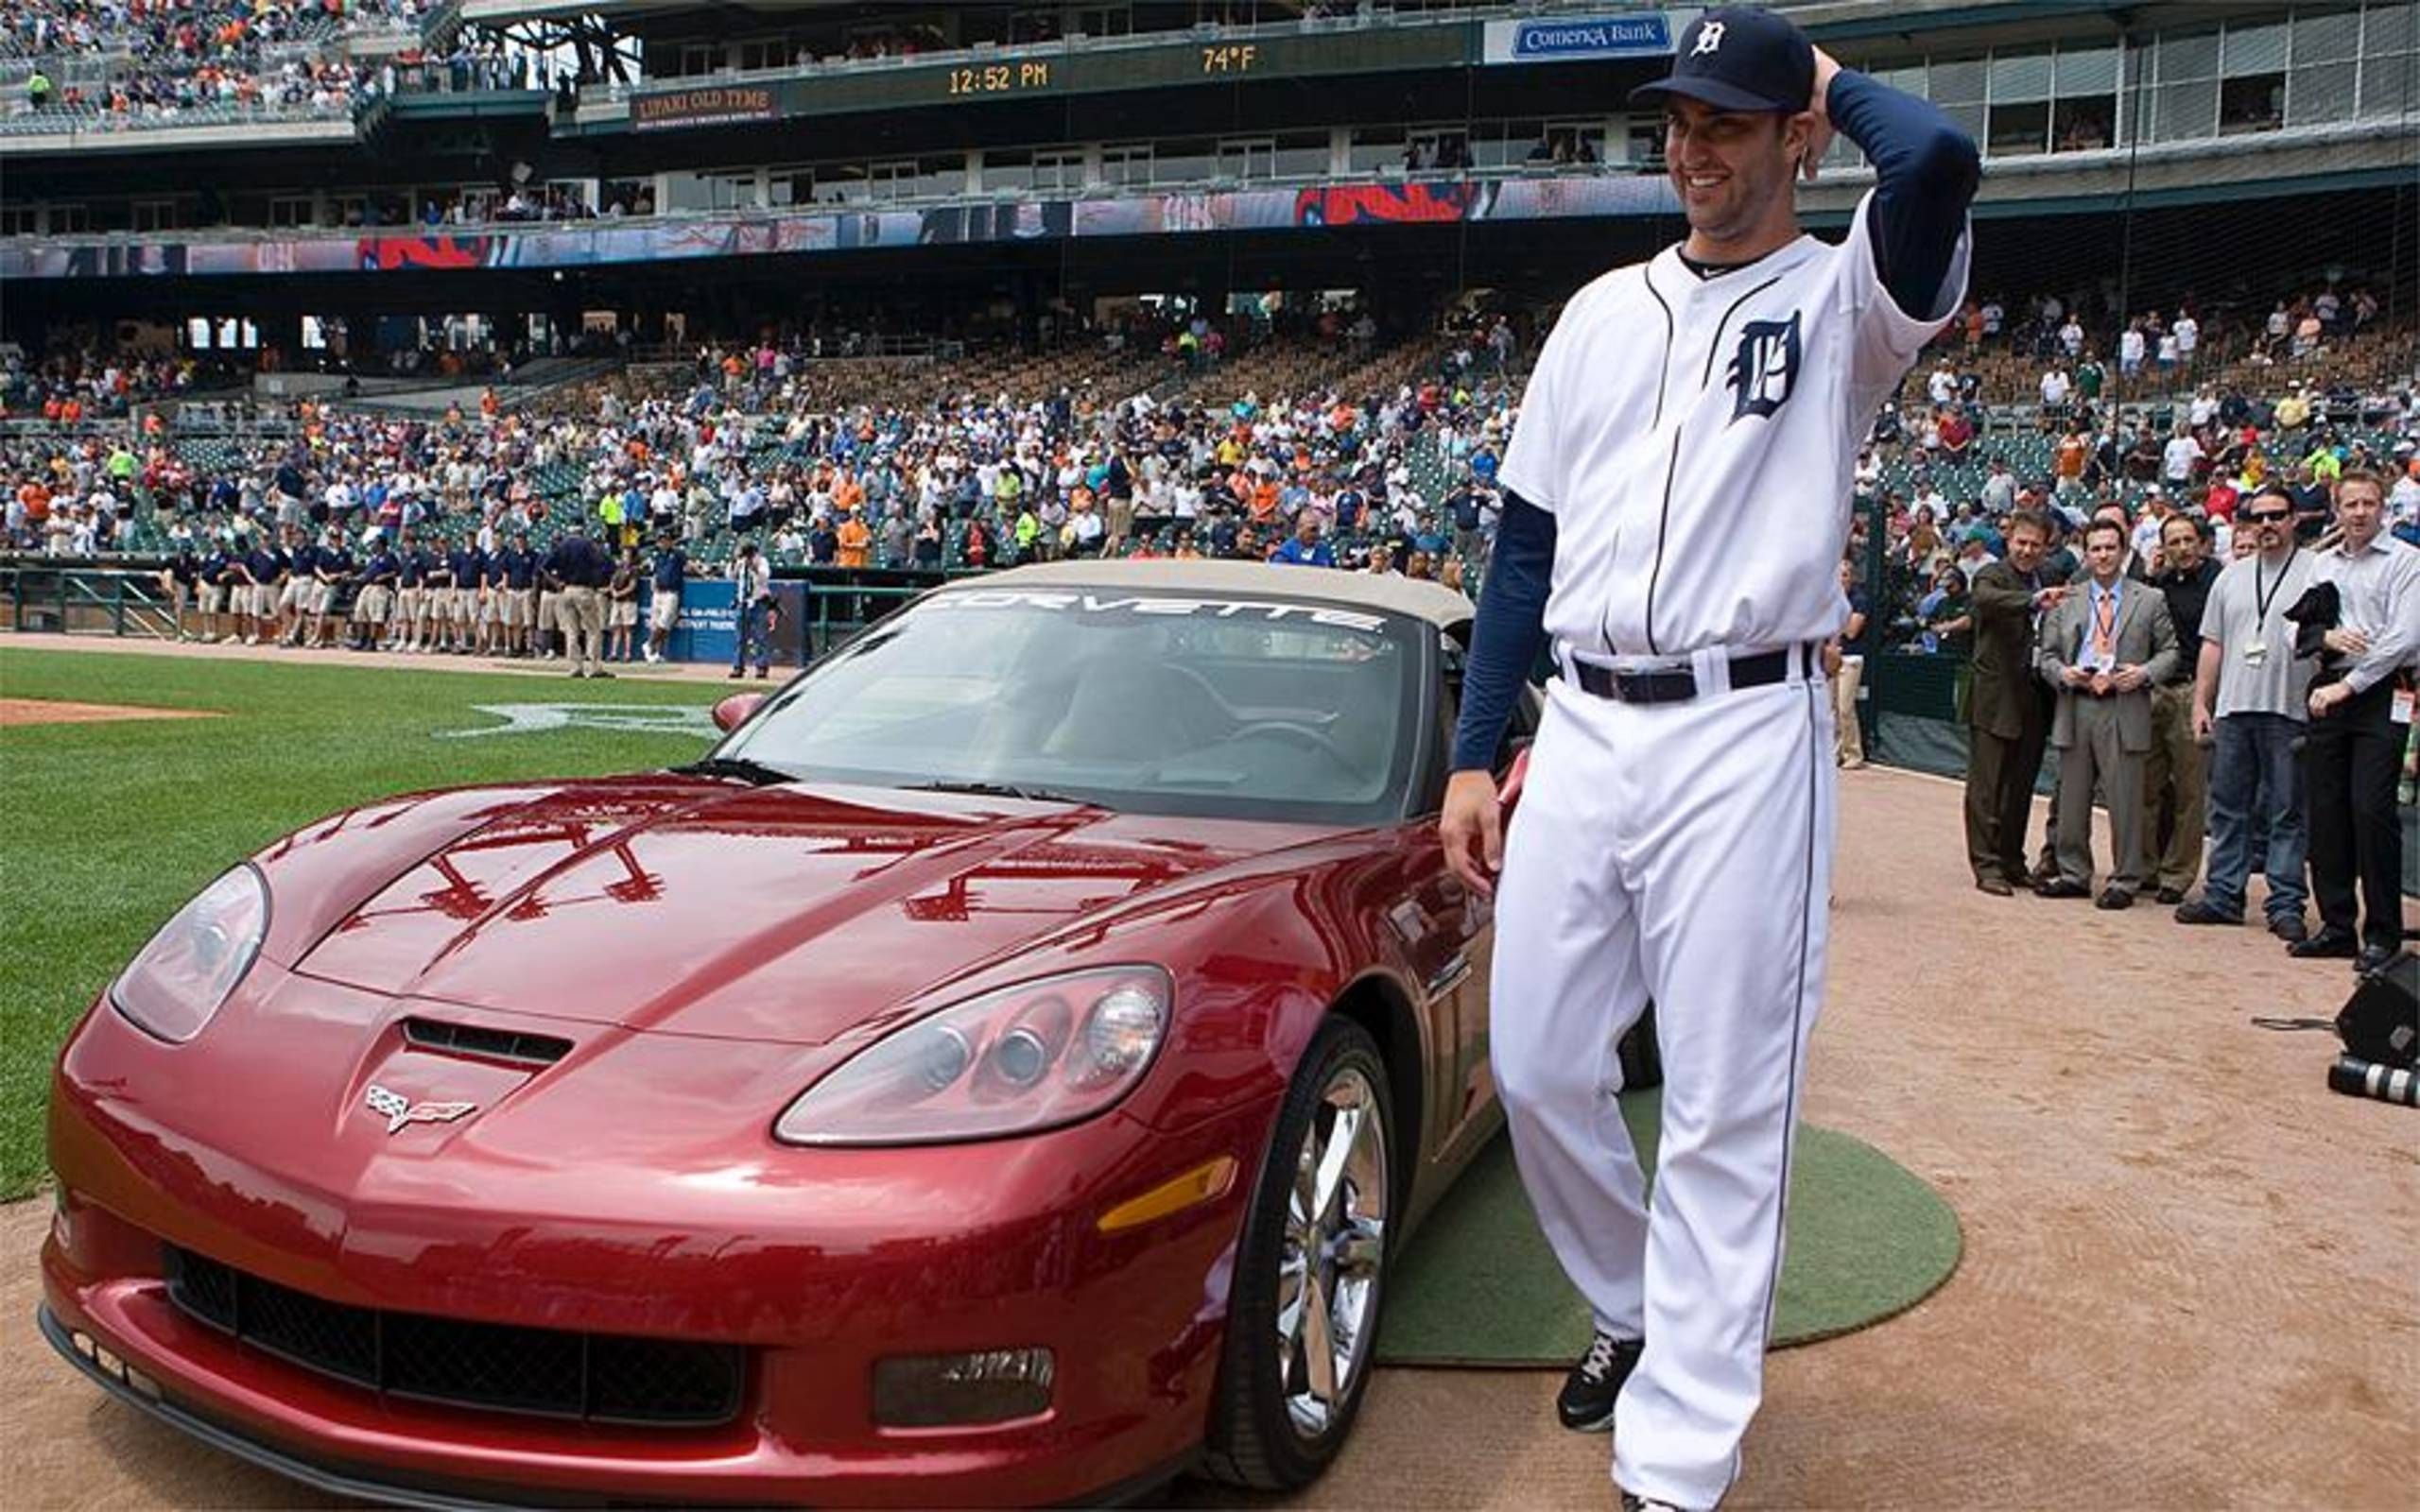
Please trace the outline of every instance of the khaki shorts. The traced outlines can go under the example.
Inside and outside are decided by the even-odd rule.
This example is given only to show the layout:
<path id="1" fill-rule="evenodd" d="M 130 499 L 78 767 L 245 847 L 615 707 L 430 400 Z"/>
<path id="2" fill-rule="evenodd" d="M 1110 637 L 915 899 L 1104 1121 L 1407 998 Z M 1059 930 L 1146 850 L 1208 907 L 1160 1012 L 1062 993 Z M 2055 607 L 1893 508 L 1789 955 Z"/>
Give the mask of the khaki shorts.
<path id="1" fill-rule="evenodd" d="M 417 623 L 422 615 L 425 590 L 419 587 L 398 589 L 397 593 L 397 614 L 405 623 Z"/>
<path id="2" fill-rule="evenodd" d="M 633 627 L 637 625 L 639 617 L 637 598 L 610 601 L 607 623 L 610 627 L 619 628 Z"/>
<path id="3" fill-rule="evenodd" d="M 678 590 L 658 590 L 653 593 L 650 608 L 650 629 L 668 632 L 677 626 L 681 594 Z"/>
<path id="4" fill-rule="evenodd" d="M 507 595 L 505 623 L 510 627 L 521 628 L 531 627 L 536 622 L 536 608 L 537 593 L 535 589 L 508 590 Z"/>
<path id="5" fill-rule="evenodd" d="M 308 613 L 311 590 L 316 586 L 313 580 L 302 578 L 288 578 L 279 594 L 279 610 Z"/>
<path id="6" fill-rule="evenodd" d="M 385 626 L 390 617 L 393 591 L 383 586 L 373 585 L 365 587 L 359 593 L 355 612 L 357 618 L 373 626 Z"/>
<path id="7" fill-rule="evenodd" d="M 472 588 L 457 588 L 450 591 L 447 616 L 452 623 L 458 626 L 468 626 L 475 623 L 479 590 Z"/>
<path id="8" fill-rule="evenodd" d="M 199 608 L 204 614 L 216 614 L 222 611 L 227 598 L 227 590 L 224 585 L 205 582 L 199 586 Z"/>
<path id="9" fill-rule="evenodd" d="M 256 617 L 273 617 L 277 612 L 279 587 L 273 584 L 254 584 L 249 589 L 248 601 L 250 612 Z"/>
<path id="10" fill-rule="evenodd" d="M 335 597 L 335 584 L 316 581 L 309 586 L 309 610 L 317 616 L 331 613 Z"/>
<path id="11" fill-rule="evenodd" d="M 533 627 L 542 633 L 550 632 L 558 628 L 559 610 L 559 595 L 552 591 L 541 590 L 537 593 Z"/>

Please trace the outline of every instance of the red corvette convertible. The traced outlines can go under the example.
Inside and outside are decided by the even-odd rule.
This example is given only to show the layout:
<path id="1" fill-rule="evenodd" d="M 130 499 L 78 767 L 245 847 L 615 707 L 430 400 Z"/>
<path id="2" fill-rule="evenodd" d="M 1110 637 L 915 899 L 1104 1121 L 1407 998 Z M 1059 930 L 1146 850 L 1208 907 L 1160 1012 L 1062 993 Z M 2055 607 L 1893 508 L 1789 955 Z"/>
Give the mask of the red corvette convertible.
<path id="1" fill-rule="evenodd" d="M 414 1505 L 577 1503 L 1031 1503 L 1128 1496 L 1190 1468 L 1255 1488 L 1304 1485 L 1335 1456 L 1366 1389 L 1390 1261 L 1499 1120 L 1485 1057 L 1489 912 L 1445 872 L 1433 829 L 1471 607 L 1456 593 L 1402 578 L 1208 561 L 1030 567 L 933 592 L 769 697 L 725 700 L 727 740 L 691 767 L 633 777 L 420 794 L 336 815 L 233 867 L 166 924 L 89 1011 L 59 1058 L 48 1124 L 58 1191 L 40 1324 L 58 1349 L 112 1393 L 214 1444 L 330 1491 Z"/>

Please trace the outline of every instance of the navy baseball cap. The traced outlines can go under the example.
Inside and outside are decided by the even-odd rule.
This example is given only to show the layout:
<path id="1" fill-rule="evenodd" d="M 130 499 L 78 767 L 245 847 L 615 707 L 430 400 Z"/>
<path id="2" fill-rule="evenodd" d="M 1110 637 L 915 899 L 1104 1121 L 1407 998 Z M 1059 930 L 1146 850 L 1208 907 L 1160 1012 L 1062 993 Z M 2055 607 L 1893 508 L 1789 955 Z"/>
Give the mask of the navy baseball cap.
<path id="1" fill-rule="evenodd" d="M 1693 98 L 1720 111 L 1794 112 L 1810 107 L 1814 76 L 1814 51 L 1806 34 L 1789 19 L 1754 6 L 1709 9 L 1685 29 L 1677 44 L 1674 69 L 1668 77 L 1632 91 L 1632 105 L 1656 105 L 1671 94 Z"/>

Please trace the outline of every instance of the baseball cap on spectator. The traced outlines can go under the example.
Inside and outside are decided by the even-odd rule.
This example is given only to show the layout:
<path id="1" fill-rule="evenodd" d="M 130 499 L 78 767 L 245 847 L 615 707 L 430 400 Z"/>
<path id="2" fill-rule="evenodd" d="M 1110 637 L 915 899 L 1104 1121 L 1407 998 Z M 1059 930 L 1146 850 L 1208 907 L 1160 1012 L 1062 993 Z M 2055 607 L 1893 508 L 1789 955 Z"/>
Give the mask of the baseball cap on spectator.
<path id="1" fill-rule="evenodd" d="M 1671 94 L 1692 98 L 1720 111 L 1793 112 L 1807 108 L 1812 96 L 1814 71 L 1813 44 L 1791 20 L 1760 8 L 1741 6 L 1707 9 L 1680 34 L 1672 74 L 1633 91 L 1629 101 L 1635 106 L 1655 106 Z"/>

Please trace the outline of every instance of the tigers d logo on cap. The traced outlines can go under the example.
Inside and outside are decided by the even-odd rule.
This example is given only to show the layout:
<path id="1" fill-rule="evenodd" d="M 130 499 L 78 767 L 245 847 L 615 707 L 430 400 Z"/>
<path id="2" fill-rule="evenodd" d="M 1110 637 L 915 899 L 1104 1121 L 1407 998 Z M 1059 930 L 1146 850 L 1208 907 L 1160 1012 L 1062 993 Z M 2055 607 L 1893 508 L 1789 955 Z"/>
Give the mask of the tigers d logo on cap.
<path id="1" fill-rule="evenodd" d="M 1721 112 L 1795 112 L 1808 108 L 1813 90 L 1814 58 L 1812 43 L 1792 21 L 1758 7 L 1727 7 L 1705 11 L 1680 35 L 1672 74 L 1632 92 L 1633 105 L 1651 105 L 1675 94 L 1696 99 Z"/>

